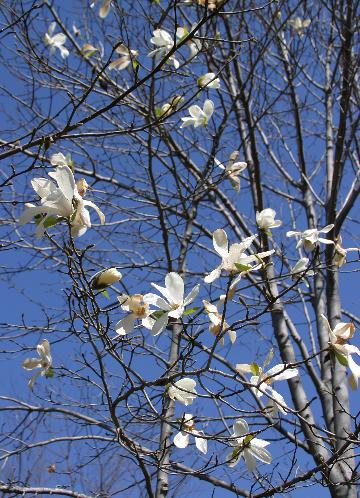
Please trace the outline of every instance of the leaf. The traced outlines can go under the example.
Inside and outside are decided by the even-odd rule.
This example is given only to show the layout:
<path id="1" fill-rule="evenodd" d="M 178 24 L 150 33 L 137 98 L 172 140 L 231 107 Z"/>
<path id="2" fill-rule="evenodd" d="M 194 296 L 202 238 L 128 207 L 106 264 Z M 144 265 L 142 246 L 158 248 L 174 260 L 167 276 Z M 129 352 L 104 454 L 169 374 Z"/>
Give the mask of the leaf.
<path id="1" fill-rule="evenodd" d="M 235 267 L 241 272 L 247 271 L 251 269 L 252 267 L 249 265 L 245 265 L 237 263 L 235 263 Z"/>
<path id="2" fill-rule="evenodd" d="M 255 362 L 254 362 L 250 365 L 250 369 L 254 376 L 259 376 L 260 370 L 260 369 L 259 365 Z"/>
<path id="3" fill-rule="evenodd" d="M 255 436 L 253 435 L 247 435 L 244 440 L 244 444 L 246 444 L 250 442 L 251 440 L 255 438 Z"/>
<path id="4" fill-rule="evenodd" d="M 53 378 L 54 376 L 54 370 L 50 367 L 45 374 L 45 378 Z"/>
<path id="5" fill-rule="evenodd" d="M 102 295 L 108 299 L 110 298 L 109 295 L 108 291 L 107 290 L 104 290 L 100 291 Z"/>
<path id="6" fill-rule="evenodd" d="M 49 228 L 55 225 L 61 221 L 62 219 L 62 218 L 51 216 L 48 216 L 44 222 L 44 228 Z"/>
<path id="7" fill-rule="evenodd" d="M 347 367 L 348 365 L 348 361 L 347 357 L 341 354 L 336 351 L 335 350 L 335 355 L 337 360 L 338 360 L 340 364 Z"/>
<path id="8" fill-rule="evenodd" d="M 150 315 L 156 319 L 160 318 L 165 312 L 160 310 L 154 312 Z"/>
<path id="9" fill-rule="evenodd" d="M 190 308 L 183 313 L 183 316 L 187 316 L 192 314 L 196 312 L 199 308 L 200 307 L 192 307 L 194 308 Z"/>
<path id="10" fill-rule="evenodd" d="M 158 107 L 156 107 L 155 110 L 155 116 L 159 118 L 160 117 L 162 116 L 162 109 Z"/>
<path id="11" fill-rule="evenodd" d="M 139 62 L 137 60 L 133 60 L 132 63 L 133 68 L 136 69 L 139 67 Z"/>

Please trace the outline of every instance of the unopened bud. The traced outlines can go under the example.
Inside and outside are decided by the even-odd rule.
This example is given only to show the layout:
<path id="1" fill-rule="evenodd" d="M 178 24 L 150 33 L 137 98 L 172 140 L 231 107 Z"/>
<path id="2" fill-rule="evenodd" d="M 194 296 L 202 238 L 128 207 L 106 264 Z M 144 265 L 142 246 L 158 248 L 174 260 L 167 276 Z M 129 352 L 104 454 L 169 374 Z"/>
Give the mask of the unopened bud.
<path id="1" fill-rule="evenodd" d="M 91 285 L 92 288 L 98 290 L 103 289 L 109 286 L 118 281 L 122 278 L 122 274 L 115 268 L 109 268 L 98 273 L 93 277 Z"/>
<path id="2" fill-rule="evenodd" d="M 89 187 L 89 186 L 84 178 L 80 178 L 76 184 L 78 192 L 81 197 L 84 197 L 86 194 L 87 190 Z"/>

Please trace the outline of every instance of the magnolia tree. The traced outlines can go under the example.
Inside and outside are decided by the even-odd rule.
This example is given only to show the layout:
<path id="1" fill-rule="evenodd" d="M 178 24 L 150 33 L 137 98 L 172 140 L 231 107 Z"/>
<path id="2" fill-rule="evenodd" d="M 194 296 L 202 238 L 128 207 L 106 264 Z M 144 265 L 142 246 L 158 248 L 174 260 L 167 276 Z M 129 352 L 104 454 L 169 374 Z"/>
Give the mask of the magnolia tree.
<path id="1" fill-rule="evenodd" d="M 356 391 L 360 374 L 354 284 L 359 256 L 355 204 L 359 191 L 359 2 L 200 0 L 143 0 L 53 1 L 9 0 L 1 3 L 1 189 L 4 304 L 1 343 L 3 382 L 1 390 L 1 491 L 6 495 L 94 497 L 121 496 L 241 496 L 245 497 L 302 496 L 301 488 L 312 489 L 315 496 L 356 498 L 358 477 L 359 398 Z"/>

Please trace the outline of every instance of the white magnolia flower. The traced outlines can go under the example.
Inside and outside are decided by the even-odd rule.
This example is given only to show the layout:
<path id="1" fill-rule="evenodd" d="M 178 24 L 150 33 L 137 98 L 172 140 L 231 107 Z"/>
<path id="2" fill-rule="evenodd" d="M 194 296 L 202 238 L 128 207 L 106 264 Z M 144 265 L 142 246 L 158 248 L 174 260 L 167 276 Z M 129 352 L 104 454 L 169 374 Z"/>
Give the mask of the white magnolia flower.
<path id="1" fill-rule="evenodd" d="M 93 45 L 89 43 L 84 43 L 81 49 L 81 53 L 86 57 L 88 58 L 92 56 L 97 52 L 99 52 L 99 49 Z"/>
<path id="2" fill-rule="evenodd" d="M 52 366 L 52 360 L 49 341 L 45 338 L 41 343 L 37 345 L 37 352 L 40 358 L 29 358 L 24 361 L 22 365 L 24 369 L 30 371 L 35 369 L 39 369 L 31 378 L 28 384 L 31 389 L 33 388 L 35 382 L 39 376 L 44 376 L 48 373 Z"/>
<path id="3" fill-rule="evenodd" d="M 344 265 L 346 262 L 346 257 L 348 252 L 355 251 L 360 251 L 360 248 L 349 248 L 345 249 L 342 245 L 342 237 L 339 235 L 335 244 L 334 254 L 333 258 L 333 262 L 336 266 L 340 267 Z"/>
<path id="4" fill-rule="evenodd" d="M 188 112 L 189 110 L 190 117 L 182 117 L 181 119 L 183 122 L 179 128 L 182 128 L 193 125 L 196 128 L 200 126 L 207 126 L 208 123 L 214 111 L 214 104 L 210 99 L 205 100 L 202 110 L 198 105 L 193 105 L 189 107 Z"/>
<path id="5" fill-rule="evenodd" d="M 224 170 L 225 174 L 229 179 L 234 189 L 238 192 L 240 191 L 240 181 L 239 174 L 247 168 L 247 162 L 237 162 L 236 160 L 239 154 L 239 151 L 235 151 L 230 154 L 229 161 L 224 165 L 218 160 L 215 157 L 214 161 L 217 166 L 223 170 Z"/>
<path id="6" fill-rule="evenodd" d="M 183 418 L 181 422 L 181 431 L 175 435 L 173 442 L 179 448 L 186 448 L 189 443 L 190 435 L 194 436 L 196 446 L 198 450 L 205 454 L 207 453 L 207 441 L 204 437 L 204 432 L 195 429 L 194 416 L 191 414 L 184 414 Z"/>
<path id="7" fill-rule="evenodd" d="M 182 277 L 175 272 L 169 272 L 165 278 L 165 288 L 153 283 L 151 284 L 161 293 L 163 297 L 150 293 L 144 295 L 144 302 L 155 306 L 164 312 L 154 323 L 152 329 L 152 334 L 155 336 L 162 332 L 167 325 L 169 318 L 179 319 L 183 315 L 186 306 L 190 304 L 196 297 L 200 288 L 199 283 L 194 287 L 188 295 L 184 299 L 184 283 Z"/>
<path id="8" fill-rule="evenodd" d="M 109 69 L 111 70 L 115 69 L 119 71 L 123 70 L 124 69 L 134 60 L 135 60 L 138 55 L 138 51 L 136 50 L 132 50 L 127 47 L 123 44 L 120 44 L 115 50 L 120 56 L 120 58 L 119 58 L 111 63 L 110 62 Z"/>
<path id="9" fill-rule="evenodd" d="M 251 372 L 256 374 L 250 378 L 250 382 L 254 387 L 252 388 L 256 396 L 259 398 L 267 393 L 274 399 L 269 399 L 268 409 L 270 407 L 272 415 L 275 415 L 278 410 L 285 414 L 287 406 L 283 396 L 270 386 L 275 381 L 287 380 L 295 377 L 299 375 L 297 368 L 290 368 L 285 364 L 277 364 L 265 372 L 265 367 L 269 360 L 267 359 L 262 368 L 255 364 L 237 364 L 236 369 L 240 372 Z"/>
<path id="10" fill-rule="evenodd" d="M 196 383 L 193 379 L 189 378 L 183 378 L 173 384 L 169 386 L 167 393 L 169 397 L 173 400 L 179 401 L 186 406 L 190 405 L 194 402 L 192 401 L 197 397 L 197 393 L 195 387 Z"/>
<path id="11" fill-rule="evenodd" d="M 105 217 L 98 207 L 93 202 L 85 200 L 80 195 L 72 172 L 68 166 L 64 165 L 58 165 L 55 171 L 49 173 L 49 176 L 55 180 L 54 182 L 45 178 L 34 178 L 31 182 L 33 188 L 42 200 L 40 206 L 33 206 L 26 208 L 19 220 L 20 224 L 25 224 L 38 215 L 42 216 L 38 224 L 36 232 L 36 237 L 43 237 L 46 227 L 52 225 L 62 218 L 69 220 L 71 227 L 71 233 L 74 237 L 83 235 L 91 225 L 90 216 L 86 206 L 92 207 L 97 213 L 100 219 L 102 225 L 105 221 Z M 52 222 L 53 217 L 56 220 Z"/>
<path id="12" fill-rule="evenodd" d="M 260 212 L 256 212 L 256 222 L 258 226 L 261 230 L 268 230 L 272 228 L 280 227 L 282 225 L 282 221 L 280 220 L 275 220 L 276 212 L 274 209 L 270 208 L 266 208 Z"/>
<path id="13" fill-rule="evenodd" d="M 189 60 L 193 59 L 202 49 L 202 45 L 201 40 L 194 38 L 193 38 L 186 42 L 186 44 L 189 49 Z M 176 35 L 178 39 L 179 43 L 183 38 L 189 34 L 189 30 L 185 27 L 178 27 L 176 31 Z M 190 28 L 192 32 L 195 26 L 195 25 L 194 25 Z M 196 35 L 197 31 L 196 32 L 195 30 L 194 35 Z"/>
<path id="14" fill-rule="evenodd" d="M 92 277 L 91 286 L 94 289 L 103 289 L 109 286 L 118 281 L 122 278 L 122 274 L 115 268 L 108 268 L 110 269 L 103 270 L 97 273 Z"/>
<path id="15" fill-rule="evenodd" d="M 299 279 L 301 273 L 304 273 L 306 270 L 306 274 L 303 276 L 314 276 L 315 272 L 311 269 L 307 269 L 309 268 L 309 258 L 303 257 L 302 256 L 290 270 L 291 277 L 294 281 L 295 280 Z"/>
<path id="16" fill-rule="evenodd" d="M 176 95 L 170 101 L 170 102 L 163 104 L 161 108 L 157 107 L 155 110 L 155 113 L 156 117 L 161 118 L 159 117 L 169 116 L 172 112 L 176 110 L 177 106 L 182 102 L 183 98 L 182 96 Z"/>
<path id="17" fill-rule="evenodd" d="M 261 264 L 252 267 L 249 263 L 256 261 L 261 263 L 262 258 L 269 256 L 274 253 L 274 250 L 267 251 L 252 255 L 247 255 L 245 252 L 251 245 L 256 236 L 252 236 L 245 239 L 240 243 L 233 244 L 229 247 L 226 232 L 222 229 L 217 229 L 213 234 L 213 245 L 215 250 L 222 259 L 221 264 L 203 279 L 206 283 L 210 283 L 219 278 L 222 270 L 228 271 L 231 274 L 235 274 L 241 272 L 246 272 L 260 268 Z"/>
<path id="18" fill-rule="evenodd" d="M 153 33 L 153 37 L 151 37 L 150 42 L 158 48 L 152 51 L 147 55 L 150 57 L 155 57 L 155 64 L 159 63 L 161 59 L 163 59 L 174 46 L 174 40 L 172 36 L 166 31 L 162 29 L 156 29 Z M 179 61 L 178 61 L 173 54 L 169 59 L 173 64 L 176 70 L 180 65 Z"/>
<path id="19" fill-rule="evenodd" d="M 209 329 L 212 334 L 217 337 L 221 333 L 225 330 L 229 328 L 229 326 L 225 320 L 223 320 L 223 315 L 220 313 L 218 307 L 206 300 L 203 300 L 205 310 L 209 317 L 210 321 Z M 236 331 L 231 330 L 227 330 L 229 337 L 231 343 L 233 344 L 236 340 Z M 224 344 L 224 337 L 222 336 L 220 340 L 221 344 Z"/>
<path id="20" fill-rule="evenodd" d="M 303 36 L 304 32 L 309 25 L 311 24 L 311 20 L 309 19 L 302 20 L 299 16 L 294 19 L 289 21 L 289 23 L 293 28 L 296 33 L 301 37 Z"/>
<path id="21" fill-rule="evenodd" d="M 106 18 L 109 13 L 111 4 L 111 0 L 103 0 L 99 10 L 99 15 L 102 19 Z"/>
<path id="22" fill-rule="evenodd" d="M 227 456 L 227 463 L 229 467 L 233 467 L 238 464 L 242 456 L 243 456 L 249 471 L 254 471 L 256 468 L 256 463 L 255 459 L 257 459 L 264 463 L 269 464 L 272 462 L 272 455 L 264 448 L 270 444 L 270 443 L 264 440 L 256 438 L 252 435 L 249 434 L 249 430 L 247 422 L 242 419 L 238 419 L 233 426 L 233 433 L 232 437 L 236 439 L 230 442 L 234 448 Z"/>
<path id="23" fill-rule="evenodd" d="M 297 243 L 296 248 L 303 246 L 307 250 L 314 250 L 318 243 L 321 242 L 325 244 L 333 244 L 335 243 L 331 240 L 320 237 L 320 233 L 328 233 L 333 229 L 334 225 L 330 224 L 319 230 L 315 229 L 308 229 L 303 232 L 293 231 L 289 231 L 285 234 L 288 237 L 296 236 L 301 238 L 299 240 Z"/>
<path id="24" fill-rule="evenodd" d="M 144 296 L 140 294 L 135 294 L 131 295 L 124 295 L 118 296 L 118 299 L 121 304 L 121 308 L 125 311 L 130 312 L 129 314 L 119 321 L 116 325 L 116 333 L 119 335 L 125 335 L 131 332 L 134 328 L 136 320 L 140 319 L 144 327 L 151 330 L 155 322 L 156 321 L 149 316 L 155 311 L 150 309 L 149 304 L 144 301 Z"/>
<path id="25" fill-rule="evenodd" d="M 224 1 L 225 0 L 197 0 L 199 5 L 204 6 L 205 8 L 206 4 L 209 10 L 213 10 L 221 6 Z"/>
<path id="26" fill-rule="evenodd" d="M 54 54 L 56 49 L 58 49 L 62 58 L 64 59 L 69 56 L 69 51 L 64 45 L 67 39 L 66 34 L 60 33 L 53 35 L 56 28 L 56 22 L 52 22 L 49 27 L 48 32 L 44 36 L 44 44 L 50 47 L 50 55 Z"/>
<path id="27" fill-rule="evenodd" d="M 352 354 L 356 354 L 360 357 L 360 351 L 358 347 L 346 343 L 352 338 L 355 332 L 355 327 L 353 323 L 348 323 L 340 322 L 332 329 L 326 315 L 321 315 L 322 318 L 328 329 L 330 341 L 330 346 L 334 351 L 338 360 L 344 365 L 348 366 L 351 372 L 348 380 L 351 388 L 355 390 L 358 386 L 358 380 L 360 376 L 360 366 L 356 364 L 352 358 Z"/>
<path id="28" fill-rule="evenodd" d="M 197 83 L 200 88 L 204 88 L 205 87 L 209 89 L 219 89 L 221 85 L 220 83 L 220 79 L 216 77 L 216 74 L 212 72 L 205 74 L 198 78 Z"/>

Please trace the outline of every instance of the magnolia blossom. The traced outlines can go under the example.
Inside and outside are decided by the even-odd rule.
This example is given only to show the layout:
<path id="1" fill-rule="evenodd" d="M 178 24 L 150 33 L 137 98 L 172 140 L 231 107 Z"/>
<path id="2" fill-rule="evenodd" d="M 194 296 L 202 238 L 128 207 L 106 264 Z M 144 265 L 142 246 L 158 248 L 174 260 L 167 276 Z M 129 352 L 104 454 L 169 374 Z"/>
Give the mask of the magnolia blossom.
<path id="1" fill-rule="evenodd" d="M 340 267 L 344 265 L 346 262 L 347 253 L 353 251 L 360 251 L 360 248 L 349 248 L 345 249 L 342 245 L 342 237 L 339 235 L 337 238 L 335 245 L 334 251 L 333 262 L 336 266 Z"/>
<path id="2" fill-rule="evenodd" d="M 303 36 L 304 32 L 311 22 L 311 20 L 309 19 L 302 20 L 299 16 L 294 19 L 289 21 L 289 23 L 293 28 L 296 33 L 301 37 Z"/>
<path id="3" fill-rule="evenodd" d="M 209 10 L 213 10 L 221 6 L 224 1 L 226 0 L 197 0 L 199 5 L 204 6 L 208 5 L 207 6 Z"/>
<path id="4" fill-rule="evenodd" d="M 326 315 L 321 315 L 322 318 L 328 329 L 330 341 L 330 346 L 334 351 L 338 360 L 343 364 L 348 366 L 351 372 L 348 380 L 351 388 L 355 390 L 358 386 L 358 380 L 360 376 L 360 366 L 356 364 L 352 358 L 352 354 L 356 354 L 360 356 L 360 351 L 358 347 L 346 343 L 352 338 L 355 332 L 355 327 L 353 323 L 348 323 L 340 322 L 332 329 Z"/>
<path id="5" fill-rule="evenodd" d="M 25 224 L 38 215 L 42 216 L 38 224 L 36 232 L 36 237 L 43 237 L 46 227 L 52 225 L 64 218 L 70 221 L 71 229 L 71 235 L 75 237 L 83 235 L 91 224 L 89 211 L 86 208 L 86 206 L 92 207 L 97 213 L 100 219 L 101 224 L 104 224 L 105 218 L 102 212 L 93 202 L 85 200 L 80 195 L 71 169 L 65 165 L 58 165 L 55 171 L 49 173 L 49 176 L 55 180 L 54 182 L 45 178 L 34 178 L 31 182 L 33 188 L 42 200 L 40 206 L 30 206 L 26 208 L 19 220 L 20 224 Z"/>
<path id="6" fill-rule="evenodd" d="M 223 315 L 219 311 L 218 307 L 204 299 L 203 301 L 205 310 L 209 317 L 210 321 L 209 329 L 211 333 L 217 337 L 221 333 L 225 330 L 229 328 L 229 326 L 223 318 Z M 236 331 L 231 330 L 227 330 L 228 335 L 230 340 L 232 344 L 236 341 Z M 222 336 L 220 340 L 221 344 L 224 344 L 224 337 Z"/>
<path id="7" fill-rule="evenodd" d="M 52 22 L 49 27 L 48 32 L 44 36 L 44 44 L 50 47 L 50 54 L 53 55 L 56 49 L 58 49 L 62 58 L 64 59 L 69 56 L 69 51 L 64 45 L 67 39 L 66 34 L 60 33 L 53 35 L 56 28 L 56 22 Z"/>
<path id="8" fill-rule="evenodd" d="M 298 376 L 298 368 L 290 368 L 285 364 L 278 364 L 266 371 L 256 364 L 237 364 L 236 369 L 240 372 L 248 372 L 257 373 L 250 378 L 250 382 L 254 387 L 252 388 L 256 396 L 259 398 L 267 393 L 274 399 L 269 399 L 269 403 L 268 407 L 274 416 L 278 410 L 285 414 L 286 414 L 285 408 L 288 408 L 282 395 L 272 388 L 271 384 L 276 381 L 287 380 Z"/>
<path id="9" fill-rule="evenodd" d="M 201 40 L 194 38 L 187 41 L 186 44 L 189 49 L 190 54 L 189 55 L 189 60 L 193 59 L 194 57 L 198 55 L 202 48 L 202 45 Z M 189 34 L 189 30 L 186 28 L 182 27 L 178 27 L 176 31 L 176 36 L 177 36 L 179 43 L 185 37 Z M 193 31 L 195 27 L 195 25 L 191 26 L 191 31 Z M 198 32 L 196 31 L 195 30 L 194 35 Z"/>
<path id="10" fill-rule="evenodd" d="M 225 166 L 218 160 L 215 157 L 214 161 L 217 166 L 223 170 L 224 170 L 225 174 L 229 179 L 234 189 L 238 192 L 240 191 L 240 180 L 239 176 L 241 172 L 245 170 L 247 166 L 247 162 L 235 162 L 239 155 L 239 151 L 232 152 L 228 161 Z"/>
<path id="11" fill-rule="evenodd" d="M 256 236 L 252 236 L 245 239 L 240 243 L 232 244 L 229 249 L 227 234 L 223 229 L 217 229 L 213 234 L 213 245 L 215 250 L 222 259 L 221 264 L 203 279 L 206 283 L 210 283 L 220 277 L 222 269 L 232 274 L 238 273 L 243 271 L 245 272 L 257 269 L 261 267 L 261 265 L 252 266 L 248 264 L 255 261 L 261 262 L 261 259 L 274 253 L 274 250 L 267 251 L 252 255 L 247 255 L 245 252 L 251 245 Z"/>
<path id="12" fill-rule="evenodd" d="M 95 274 L 92 279 L 91 286 L 94 289 L 103 289 L 109 286 L 118 281 L 122 278 L 122 274 L 115 268 L 108 268 L 110 269 L 103 270 Z"/>
<path id="13" fill-rule="evenodd" d="M 199 451 L 205 454 L 207 453 L 207 440 L 201 436 L 205 436 L 203 431 L 195 430 L 194 416 L 191 414 L 184 414 L 183 418 L 181 422 L 181 431 L 175 435 L 173 442 L 179 448 L 186 448 L 189 443 L 190 435 L 194 436 L 195 440 L 195 444 Z"/>
<path id="14" fill-rule="evenodd" d="M 156 108 L 155 111 L 156 116 L 160 118 L 161 117 L 167 116 L 171 114 L 181 102 L 183 99 L 183 97 L 178 95 L 173 97 L 170 101 L 170 102 L 163 104 L 161 108 Z"/>
<path id="15" fill-rule="evenodd" d="M 135 321 L 140 319 L 144 327 L 151 330 L 155 322 L 156 321 L 149 316 L 155 311 L 150 309 L 149 304 L 144 301 L 144 296 L 140 294 L 135 294 L 131 295 L 124 295 L 118 296 L 118 299 L 121 304 L 121 309 L 130 313 L 117 323 L 115 328 L 118 335 L 125 335 L 129 333 L 134 329 Z"/>
<path id="16" fill-rule="evenodd" d="M 29 358 L 24 361 L 22 365 L 24 369 L 30 371 L 35 369 L 39 369 L 31 378 L 28 384 L 31 389 L 33 388 L 35 382 L 39 376 L 44 376 L 48 373 L 52 366 L 52 360 L 49 341 L 45 338 L 41 343 L 37 345 L 37 352 L 40 358 Z"/>
<path id="17" fill-rule="evenodd" d="M 190 405 L 194 402 L 192 401 L 197 397 L 197 393 L 195 387 L 196 383 L 193 379 L 189 378 L 183 378 L 168 387 L 167 395 L 173 400 L 179 401 L 186 406 Z"/>
<path id="18" fill-rule="evenodd" d="M 150 42 L 157 47 L 157 48 L 152 51 L 147 55 L 150 57 L 155 57 L 155 63 L 157 64 L 161 59 L 165 57 L 168 53 L 174 46 L 174 40 L 172 36 L 166 31 L 162 29 L 156 29 L 153 33 L 153 37 L 151 37 Z M 180 65 L 179 61 L 173 55 L 168 58 L 173 64 L 176 70 Z"/>
<path id="19" fill-rule="evenodd" d="M 162 332 L 167 325 L 169 318 L 179 319 L 183 315 L 186 306 L 190 304 L 196 297 L 199 291 L 200 286 L 196 285 L 184 299 L 184 283 L 182 277 L 175 272 L 169 272 L 165 278 L 165 288 L 153 283 L 152 286 L 158 290 L 162 295 L 163 297 L 150 293 L 144 295 L 144 302 L 155 306 L 164 312 L 156 320 L 152 327 L 152 334 L 155 336 Z"/>
<path id="20" fill-rule="evenodd" d="M 202 110 L 198 105 L 193 105 L 189 107 L 188 112 L 189 110 L 190 117 L 182 117 L 181 119 L 183 122 L 179 128 L 182 128 L 193 125 L 195 129 L 200 126 L 207 126 L 208 123 L 214 111 L 214 104 L 210 99 L 205 100 Z"/>
<path id="21" fill-rule="evenodd" d="M 249 430 L 247 422 L 243 419 L 238 419 L 233 426 L 233 432 L 232 437 L 237 439 L 232 440 L 231 444 L 234 448 L 227 456 L 227 463 L 229 467 L 233 467 L 237 465 L 242 457 L 243 456 L 249 471 L 254 471 L 256 468 L 256 463 L 255 459 L 257 459 L 264 463 L 269 464 L 272 462 L 272 455 L 264 448 L 271 443 L 255 437 L 249 434 Z"/>
<path id="22" fill-rule="evenodd" d="M 308 269 L 309 265 L 309 258 L 303 257 L 301 257 L 291 269 L 290 271 L 291 277 L 294 281 L 295 280 L 299 279 L 300 275 L 306 271 L 306 276 L 314 276 L 315 272 L 311 269 Z"/>
<path id="23" fill-rule="evenodd" d="M 99 51 L 99 49 L 93 45 L 89 43 L 85 43 L 82 47 L 81 49 L 81 53 L 85 56 L 83 57 L 90 57 L 94 55 L 95 53 Z"/>
<path id="24" fill-rule="evenodd" d="M 111 63 L 110 62 L 109 68 L 110 70 L 115 69 L 119 71 L 120 71 L 126 68 L 138 55 L 138 51 L 136 50 L 131 50 L 123 44 L 120 44 L 115 50 L 120 56 L 120 58 L 119 58 Z"/>
<path id="25" fill-rule="evenodd" d="M 109 13 L 111 4 L 111 0 L 103 0 L 101 5 L 99 9 L 99 15 L 102 19 L 106 18 Z"/>
<path id="26" fill-rule="evenodd" d="M 315 229 L 308 229 L 303 232 L 293 231 L 289 231 L 285 234 L 288 237 L 296 236 L 301 238 L 297 243 L 296 248 L 303 246 L 307 250 L 314 250 L 318 243 L 321 242 L 325 244 L 333 244 L 335 243 L 331 240 L 320 237 L 320 233 L 326 233 L 330 232 L 333 228 L 335 224 L 330 224 L 319 230 Z"/>
<path id="27" fill-rule="evenodd" d="M 220 79 L 216 77 L 215 73 L 209 72 L 211 73 L 207 73 L 202 76 L 198 78 L 197 83 L 200 88 L 204 88 L 205 87 L 209 89 L 219 89 L 221 85 L 220 83 Z"/>
<path id="28" fill-rule="evenodd" d="M 280 220 L 275 220 L 276 212 L 274 209 L 270 208 L 266 208 L 260 212 L 256 212 L 256 222 L 258 226 L 261 230 L 268 230 L 272 228 L 280 227 L 282 225 L 282 221 Z"/>

